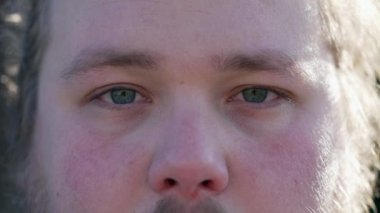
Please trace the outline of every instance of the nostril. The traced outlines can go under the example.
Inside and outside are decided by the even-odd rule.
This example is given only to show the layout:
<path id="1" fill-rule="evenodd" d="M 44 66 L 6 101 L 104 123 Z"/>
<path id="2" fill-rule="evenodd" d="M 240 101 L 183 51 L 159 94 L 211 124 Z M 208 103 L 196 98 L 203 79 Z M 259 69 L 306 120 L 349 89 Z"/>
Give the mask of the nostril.
<path id="1" fill-rule="evenodd" d="M 164 180 L 165 186 L 169 188 L 174 186 L 177 185 L 177 181 L 174 179 L 171 178 L 167 178 Z"/>
<path id="2" fill-rule="evenodd" d="M 201 182 L 201 185 L 202 187 L 211 189 L 212 187 L 212 181 L 210 180 L 205 180 Z"/>

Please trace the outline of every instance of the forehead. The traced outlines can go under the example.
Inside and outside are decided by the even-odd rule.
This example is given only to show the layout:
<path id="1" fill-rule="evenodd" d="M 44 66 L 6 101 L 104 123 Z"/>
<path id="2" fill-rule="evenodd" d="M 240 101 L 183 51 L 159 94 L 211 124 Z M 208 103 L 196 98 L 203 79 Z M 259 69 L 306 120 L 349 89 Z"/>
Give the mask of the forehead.
<path id="1" fill-rule="evenodd" d="M 291 0 L 201 0 L 188 1 L 168 0 L 133 0 L 121 1 L 99 0 L 83 0 L 79 1 L 69 0 L 63 1 L 53 0 L 51 16 L 51 44 L 58 52 L 65 51 L 63 59 L 70 60 L 85 48 L 101 46 L 108 48 L 150 50 L 171 57 L 189 56 L 200 57 L 213 54 L 221 54 L 231 52 L 248 52 L 264 50 L 279 50 L 298 57 L 306 56 L 317 52 L 320 45 L 318 8 L 315 1 Z"/>

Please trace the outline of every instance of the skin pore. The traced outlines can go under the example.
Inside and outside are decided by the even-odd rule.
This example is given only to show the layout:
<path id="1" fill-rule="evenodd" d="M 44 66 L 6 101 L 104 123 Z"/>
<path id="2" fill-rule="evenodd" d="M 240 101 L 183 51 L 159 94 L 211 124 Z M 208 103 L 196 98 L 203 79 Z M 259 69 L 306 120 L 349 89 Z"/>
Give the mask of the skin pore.
<path id="1" fill-rule="evenodd" d="M 317 3 L 308 1 L 296 0 L 268 1 L 190 1 L 134 1 L 69 0 L 51 2 L 50 38 L 40 72 L 36 121 L 31 161 L 31 166 L 36 169 L 35 178 L 44 180 L 44 199 L 35 202 L 46 206 L 46 212 L 101 213 L 142 212 L 334 212 L 334 188 L 341 151 L 345 150 L 339 106 L 340 95 L 331 54 L 322 36 Z"/>

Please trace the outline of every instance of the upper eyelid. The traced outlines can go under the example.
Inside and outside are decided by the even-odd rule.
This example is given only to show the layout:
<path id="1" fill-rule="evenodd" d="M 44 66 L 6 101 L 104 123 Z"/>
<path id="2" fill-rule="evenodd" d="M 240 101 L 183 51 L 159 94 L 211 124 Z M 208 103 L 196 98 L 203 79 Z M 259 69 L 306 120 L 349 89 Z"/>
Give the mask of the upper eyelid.
<path id="1" fill-rule="evenodd" d="M 112 83 L 114 84 L 110 84 L 99 87 L 93 90 L 87 94 L 85 99 L 90 101 L 100 97 L 111 91 L 113 89 L 128 89 L 136 91 L 136 93 L 137 93 L 144 97 L 151 97 L 151 95 L 143 88 L 134 84 L 128 83 Z"/>
<path id="2" fill-rule="evenodd" d="M 298 102 L 297 96 L 296 96 L 290 91 L 281 88 L 269 86 L 263 86 L 250 85 L 246 86 L 236 88 L 239 89 L 237 93 L 235 92 L 233 96 L 231 96 L 226 100 L 226 104 L 231 103 L 240 104 L 238 105 L 244 104 L 244 106 L 254 107 L 252 108 L 254 109 L 264 109 L 271 108 L 278 105 L 282 103 L 287 103 L 293 105 L 297 104 Z M 238 96 L 242 95 L 243 90 L 249 88 L 257 88 L 266 89 L 270 92 L 274 93 L 276 97 L 272 100 L 262 102 L 258 103 L 252 102 L 248 102 L 244 100 L 237 100 Z"/>
<path id="3" fill-rule="evenodd" d="M 243 86 L 235 87 L 232 91 L 232 95 L 229 97 L 235 97 L 240 94 L 243 90 L 253 88 L 261 89 L 265 89 L 271 92 L 275 93 L 275 94 L 287 99 L 292 99 L 293 95 L 290 91 L 287 91 L 287 90 L 272 86 L 258 85 L 241 85 Z"/>
<path id="4" fill-rule="evenodd" d="M 227 102 L 231 102 L 235 100 L 234 99 L 241 95 L 243 95 L 242 92 L 243 94 L 243 90 L 251 88 L 258 88 L 256 87 L 250 87 L 242 89 L 239 92 L 227 99 Z M 284 98 L 286 98 L 287 100 L 287 98 L 275 91 L 268 89 L 267 88 L 268 92 L 272 92 L 273 93 L 277 96 Z M 259 88 L 262 89 L 267 89 L 265 88 Z M 261 103 L 256 103 L 259 104 L 263 104 Z"/>
<path id="5" fill-rule="evenodd" d="M 134 91 L 139 94 L 139 93 L 140 92 L 135 89 L 127 87 L 111 87 L 111 88 L 99 93 L 99 94 L 95 96 L 99 97 L 102 96 L 110 92 L 117 90 L 130 90 Z"/>
<path id="6" fill-rule="evenodd" d="M 149 91 L 142 87 L 132 83 L 123 83 L 114 83 L 105 85 L 97 88 L 91 91 L 85 96 L 85 100 L 90 101 L 100 97 L 115 88 L 136 90 L 135 91 L 139 94 L 151 102 L 153 102 L 153 94 Z M 247 84 L 245 85 L 241 85 L 236 87 L 232 89 L 226 100 L 228 102 L 241 93 L 244 89 L 255 88 L 266 89 L 287 100 L 295 103 L 295 95 L 291 91 L 281 88 L 275 86 L 259 85 L 253 85 Z"/>

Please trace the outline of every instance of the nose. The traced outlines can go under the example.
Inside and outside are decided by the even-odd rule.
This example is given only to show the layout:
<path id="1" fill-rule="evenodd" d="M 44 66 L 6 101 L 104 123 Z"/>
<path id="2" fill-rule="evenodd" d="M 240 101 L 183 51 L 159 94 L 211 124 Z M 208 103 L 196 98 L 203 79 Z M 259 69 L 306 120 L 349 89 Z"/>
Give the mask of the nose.
<path id="1" fill-rule="evenodd" d="M 174 122 L 168 126 L 166 136 L 156 151 L 148 175 L 148 181 L 151 188 L 156 192 L 160 194 L 173 196 L 188 200 L 195 200 L 217 195 L 223 192 L 228 184 L 229 177 L 226 162 L 223 156 L 222 146 L 216 135 L 218 133 L 211 128 L 207 128 L 194 120 L 197 119 L 193 117 L 184 122 Z"/>

